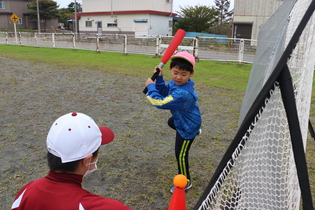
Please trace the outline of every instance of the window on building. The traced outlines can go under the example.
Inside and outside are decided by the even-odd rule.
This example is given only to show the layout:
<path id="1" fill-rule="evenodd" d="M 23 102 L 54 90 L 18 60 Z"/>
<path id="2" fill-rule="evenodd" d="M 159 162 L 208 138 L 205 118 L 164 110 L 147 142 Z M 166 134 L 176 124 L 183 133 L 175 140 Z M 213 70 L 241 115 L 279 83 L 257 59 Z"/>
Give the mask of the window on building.
<path id="1" fill-rule="evenodd" d="M 22 24 L 22 18 L 18 18 L 20 19 L 15 23 L 18 24 Z"/>
<path id="2" fill-rule="evenodd" d="M 107 23 L 107 27 L 117 27 L 117 23 Z"/>
<path id="3" fill-rule="evenodd" d="M 166 3 L 172 3 L 172 0 L 166 0 Z"/>
<path id="4" fill-rule="evenodd" d="M 5 2 L 4 1 L 0 1 L 0 9 L 5 9 Z"/>
<path id="5" fill-rule="evenodd" d="M 139 23 L 147 23 L 148 21 L 148 19 L 134 19 L 134 22 Z"/>
<path id="6" fill-rule="evenodd" d="M 234 23 L 233 30 L 233 36 L 234 38 L 251 39 L 252 29 L 252 23 Z"/>
<path id="7" fill-rule="evenodd" d="M 92 21 L 85 21 L 85 26 L 88 27 L 92 27 Z"/>

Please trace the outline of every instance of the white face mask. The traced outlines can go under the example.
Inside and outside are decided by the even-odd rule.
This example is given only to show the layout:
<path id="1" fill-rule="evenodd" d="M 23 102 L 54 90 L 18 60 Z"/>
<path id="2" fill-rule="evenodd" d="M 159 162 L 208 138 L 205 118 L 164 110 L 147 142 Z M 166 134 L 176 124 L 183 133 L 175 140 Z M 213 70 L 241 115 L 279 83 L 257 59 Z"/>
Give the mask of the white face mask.
<path id="1" fill-rule="evenodd" d="M 86 176 L 97 170 L 97 164 L 98 158 L 96 161 L 91 163 L 91 159 L 89 165 L 88 164 L 88 169 L 85 173 L 84 176 Z M 90 168 L 91 165 L 95 165 L 94 166 L 91 170 Z"/>

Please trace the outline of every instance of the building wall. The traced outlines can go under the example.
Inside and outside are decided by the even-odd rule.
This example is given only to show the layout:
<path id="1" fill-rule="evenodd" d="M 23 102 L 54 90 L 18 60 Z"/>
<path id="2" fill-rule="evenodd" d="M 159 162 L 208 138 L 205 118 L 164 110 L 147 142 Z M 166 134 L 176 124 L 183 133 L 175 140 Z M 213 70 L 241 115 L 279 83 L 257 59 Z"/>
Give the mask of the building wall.
<path id="1" fill-rule="evenodd" d="M 79 32 L 84 33 L 97 33 L 97 22 L 102 21 L 102 33 L 106 33 L 133 34 L 137 36 L 172 35 L 172 22 L 174 14 L 172 12 L 172 0 L 156 0 L 152 1 L 144 0 L 82 0 L 82 12 L 78 14 L 79 18 Z M 93 20 L 92 26 L 86 27 L 86 20 Z M 115 23 L 118 25 L 113 27 L 112 24 L 108 27 L 109 23 Z"/>
<path id="2" fill-rule="evenodd" d="M 132 20 L 135 18 L 134 15 L 123 15 L 119 16 L 103 15 L 90 15 L 88 16 L 81 16 L 80 20 L 79 21 L 79 28 L 81 33 L 87 32 L 96 33 L 97 31 L 97 22 L 101 21 L 102 23 L 102 31 L 108 33 L 120 33 L 133 30 L 133 24 Z M 108 22 L 109 23 L 117 23 L 117 27 L 107 27 Z M 92 26 L 90 27 L 86 27 L 85 21 L 92 21 Z M 142 15 L 141 18 L 146 18 L 147 16 Z"/>
<path id="3" fill-rule="evenodd" d="M 258 36 L 259 31 L 259 27 L 267 18 L 271 16 L 284 1 L 285 0 L 243 0 L 241 1 L 237 0 L 234 4 L 234 9 L 233 28 L 235 29 L 236 24 L 251 24 L 252 26 L 252 30 L 251 37 L 249 38 L 256 40 Z M 235 30 L 234 29 L 233 32 L 233 37 L 236 37 L 236 34 L 234 34 Z M 243 37 L 246 38 L 248 37 Z"/>
<path id="4" fill-rule="evenodd" d="M 79 31 L 82 33 L 97 33 L 97 22 L 102 20 L 102 29 L 103 33 L 112 34 L 134 34 L 138 36 L 163 35 L 172 35 L 172 28 L 168 26 L 173 17 L 148 14 L 123 14 L 121 15 L 95 15 L 81 16 L 79 23 Z M 92 21 L 92 26 L 86 28 L 86 21 Z M 108 26 L 106 25 L 112 23 L 117 23 L 117 27 Z M 146 20 L 146 22 L 137 22 L 137 20 Z"/>
<path id="5" fill-rule="evenodd" d="M 19 29 L 26 28 L 28 20 L 26 16 L 24 16 L 24 12 L 25 13 L 28 11 L 27 4 L 30 1 L 26 0 L 0 0 L 0 2 L 4 2 L 5 7 L 4 9 L 0 9 L 0 28 L 5 29 L 14 29 L 14 24 L 10 19 L 10 18 L 12 14 L 16 14 L 21 20 L 21 22 L 16 23 L 16 27 Z"/>
<path id="6" fill-rule="evenodd" d="M 149 22 L 149 35 L 166 35 L 171 36 L 172 34 L 172 22 L 173 18 L 169 16 L 162 16 L 150 15 Z"/>
<path id="7" fill-rule="evenodd" d="M 28 11 L 27 7 L 27 3 L 31 1 L 29 0 L 0 0 L 0 2 L 4 2 L 5 4 L 5 9 L 0 9 L 0 12 L 13 12 L 14 14 L 22 16 L 24 12 Z"/>
<path id="8" fill-rule="evenodd" d="M 235 1 L 234 6 L 234 14 L 238 16 L 253 16 L 270 17 L 279 6 L 281 4 L 285 1 L 283 0 L 243 0 L 241 1 Z"/>
<path id="9" fill-rule="evenodd" d="M 17 15 L 21 20 L 20 21 L 16 23 L 16 28 L 19 29 L 37 29 L 38 25 L 36 20 L 30 20 L 28 15 L 27 14 L 29 10 L 27 7 L 28 3 L 35 0 L 0 0 L 0 2 L 4 2 L 5 6 L 5 8 L 4 9 L 0 9 L 0 28 L 3 29 L 10 30 L 14 30 L 14 24 L 12 20 L 10 18 L 13 14 Z M 47 21 L 46 26 L 47 29 L 52 29 L 52 27 L 56 29 L 58 26 L 58 20 L 50 20 L 52 21 Z M 41 22 L 40 26 L 43 30 L 45 26 L 45 23 Z"/>
<path id="10" fill-rule="evenodd" d="M 82 12 L 90 12 L 111 11 L 115 11 L 146 10 L 150 10 L 168 12 L 172 12 L 172 1 L 174 0 L 153 0 L 155 1 L 149 0 L 82 0 Z"/>

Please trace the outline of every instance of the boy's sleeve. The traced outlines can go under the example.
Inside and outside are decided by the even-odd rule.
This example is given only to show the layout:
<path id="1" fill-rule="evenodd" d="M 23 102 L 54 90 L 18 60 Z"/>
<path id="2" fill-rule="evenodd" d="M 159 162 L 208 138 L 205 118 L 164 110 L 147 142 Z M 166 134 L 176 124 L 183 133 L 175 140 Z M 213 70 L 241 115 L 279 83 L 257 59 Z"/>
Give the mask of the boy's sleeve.
<path id="1" fill-rule="evenodd" d="M 167 96 L 169 93 L 169 86 L 165 84 L 165 81 L 162 74 L 160 77 L 159 75 L 156 79 L 155 86 L 159 93 L 163 96 Z"/>
<path id="2" fill-rule="evenodd" d="M 150 102 L 150 103 L 156 107 L 161 109 L 174 110 L 183 109 L 184 107 L 185 102 L 181 96 L 180 92 L 182 91 L 178 90 L 174 90 L 172 93 L 172 94 L 166 96 L 162 96 L 156 88 L 156 86 L 157 85 L 151 84 L 147 86 L 148 89 L 147 98 Z"/>

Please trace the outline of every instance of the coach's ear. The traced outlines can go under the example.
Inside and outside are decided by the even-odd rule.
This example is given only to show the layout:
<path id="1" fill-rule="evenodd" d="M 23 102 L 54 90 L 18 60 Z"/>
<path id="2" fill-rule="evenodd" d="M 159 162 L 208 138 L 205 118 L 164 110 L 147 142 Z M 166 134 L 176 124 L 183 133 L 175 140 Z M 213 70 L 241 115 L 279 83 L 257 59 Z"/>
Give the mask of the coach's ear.
<path id="1" fill-rule="evenodd" d="M 91 154 L 89 155 L 85 158 L 82 160 L 83 165 L 86 167 L 90 166 L 89 165 L 90 162 L 91 164 L 91 159 L 93 155 Z"/>

